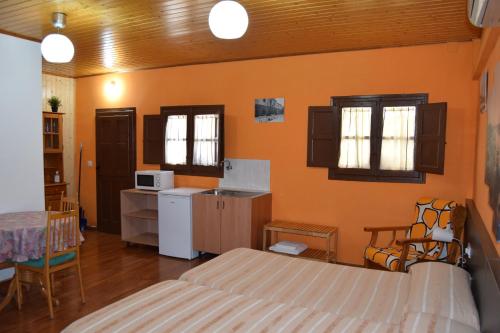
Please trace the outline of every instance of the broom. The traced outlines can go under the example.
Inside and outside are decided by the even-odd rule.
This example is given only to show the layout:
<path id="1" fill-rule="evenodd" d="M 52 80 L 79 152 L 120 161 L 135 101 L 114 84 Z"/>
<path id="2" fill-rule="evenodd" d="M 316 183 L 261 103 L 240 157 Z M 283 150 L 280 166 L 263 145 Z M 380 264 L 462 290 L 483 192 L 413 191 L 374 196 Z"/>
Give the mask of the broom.
<path id="1" fill-rule="evenodd" d="M 81 204 L 80 198 L 81 178 L 82 159 L 83 145 L 84 144 L 80 144 L 79 160 L 79 164 L 78 185 L 78 193 L 79 213 L 79 220 L 80 230 L 83 231 L 86 229 L 87 225 L 87 219 L 86 219 L 84 210 Z"/>

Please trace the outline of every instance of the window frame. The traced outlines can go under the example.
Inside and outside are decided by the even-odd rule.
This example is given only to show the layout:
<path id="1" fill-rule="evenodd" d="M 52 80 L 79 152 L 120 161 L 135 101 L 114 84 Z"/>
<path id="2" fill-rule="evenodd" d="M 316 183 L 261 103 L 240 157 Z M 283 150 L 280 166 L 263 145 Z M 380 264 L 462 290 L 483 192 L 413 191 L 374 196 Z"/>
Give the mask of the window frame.
<path id="1" fill-rule="evenodd" d="M 380 163 L 382 144 L 383 120 L 383 106 L 415 106 L 418 114 L 418 104 L 427 104 L 428 100 L 428 94 L 424 93 L 416 94 L 365 95 L 364 95 L 358 96 L 335 96 L 331 98 L 331 105 L 334 115 L 334 121 L 335 137 L 334 141 L 335 149 L 335 153 L 333 166 L 329 168 L 328 178 L 332 180 L 344 180 L 378 182 L 409 183 L 425 183 L 425 173 L 417 171 L 402 171 L 380 170 Z M 344 107 L 362 107 L 365 106 L 372 106 L 370 141 L 370 169 L 339 168 L 338 163 L 340 155 L 341 133 L 341 109 Z M 414 162 L 416 162 L 417 156 L 417 150 L 415 145 L 414 154 Z M 415 131 L 415 142 L 417 139 L 417 131 Z"/>
<path id="2" fill-rule="evenodd" d="M 222 164 L 224 160 L 224 105 L 191 105 L 187 106 L 161 106 L 160 111 L 162 126 L 162 148 L 161 169 L 174 171 L 175 174 L 180 175 L 200 176 L 221 178 L 224 174 L 224 170 Z M 196 115 L 202 115 L 205 114 L 219 114 L 219 135 L 218 142 L 219 154 L 216 166 L 201 166 L 193 164 L 194 136 L 194 120 Z M 187 115 L 186 156 L 186 165 L 175 165 L 165 163 L 165 139 L 167 120 L 170 115 Z"/>

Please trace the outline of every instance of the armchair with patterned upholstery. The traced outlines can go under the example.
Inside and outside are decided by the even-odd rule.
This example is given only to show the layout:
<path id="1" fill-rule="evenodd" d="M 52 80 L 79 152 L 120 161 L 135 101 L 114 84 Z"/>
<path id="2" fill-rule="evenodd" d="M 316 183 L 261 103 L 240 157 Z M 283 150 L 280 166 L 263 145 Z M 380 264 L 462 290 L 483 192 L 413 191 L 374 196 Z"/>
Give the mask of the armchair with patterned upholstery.
<path id="1" fill-rule="evenodd" d="M 384 268 L 393 271 L 407 271 L 409 266 L 420 261 L 441 261 L 455 264 L 460 250 L 458 244 L 432 240 L 432 234 L 435 229 L 439 228 L 453 232 L 454 238 L 460 239 L 462 234 L 466 217 L 466 209 L 452 201 L 440 199 L 422 198 L 417 201 L 415 211 L 415 222 L 410 226 L 378 227 L 365 227 L 364 231 L 371 232 L 371 240 L 364 253 L 365 267 Z M 384 247 L 377 246 L 377 239 L 380 232 L 392 232 L 392 237 L 388 244 Z M 396 239 L 398 233 L 405 232 L 406 238 Z"/>

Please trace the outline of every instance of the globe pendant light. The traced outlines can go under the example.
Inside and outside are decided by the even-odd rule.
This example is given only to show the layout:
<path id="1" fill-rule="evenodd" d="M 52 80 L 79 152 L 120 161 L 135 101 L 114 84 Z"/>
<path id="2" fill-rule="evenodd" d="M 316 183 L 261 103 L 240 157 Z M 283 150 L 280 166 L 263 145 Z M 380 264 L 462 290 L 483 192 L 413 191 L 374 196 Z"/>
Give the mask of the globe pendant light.
<path id="1" fill-rule="evenodd" d="M 48 35 L 42 40 L 41 47 L 41 51 L 43 56 L 46 61 L 53 63 L 66 63 L 71 61 L 74 55 L 74 48 L 73 44 L 69 38 L 59 33 L 53 33 Z M 62 13 L 53 13 L 52 18 L 52 22 L 55 28 L 59 30 L 65 27 L 66 23 L 66 14 Z"/>
<path id="2" fill-rule="evenodd" d="M 248 26 L 248 15 L 244 7 L 236 1 L 228 0 L 224 0 L 217 3 L 211 10 L 209 16 L 209 26 L 213 34 L 217 37 L 223 39 L 238 39 L 244 35 Z"/>

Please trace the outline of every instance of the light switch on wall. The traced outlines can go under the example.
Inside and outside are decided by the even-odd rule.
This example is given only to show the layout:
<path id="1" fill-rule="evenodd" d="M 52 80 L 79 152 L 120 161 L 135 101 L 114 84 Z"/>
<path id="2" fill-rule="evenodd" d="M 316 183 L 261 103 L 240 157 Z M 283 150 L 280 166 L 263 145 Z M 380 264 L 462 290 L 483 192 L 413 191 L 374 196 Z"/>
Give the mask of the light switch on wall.
<path id="1" fill-rule="evenodd" d="M 92 160 L 88 160 L 87 162 L 87 166 L 91 168 L 92 166 L 93 168 L 93 161 Z"/>

